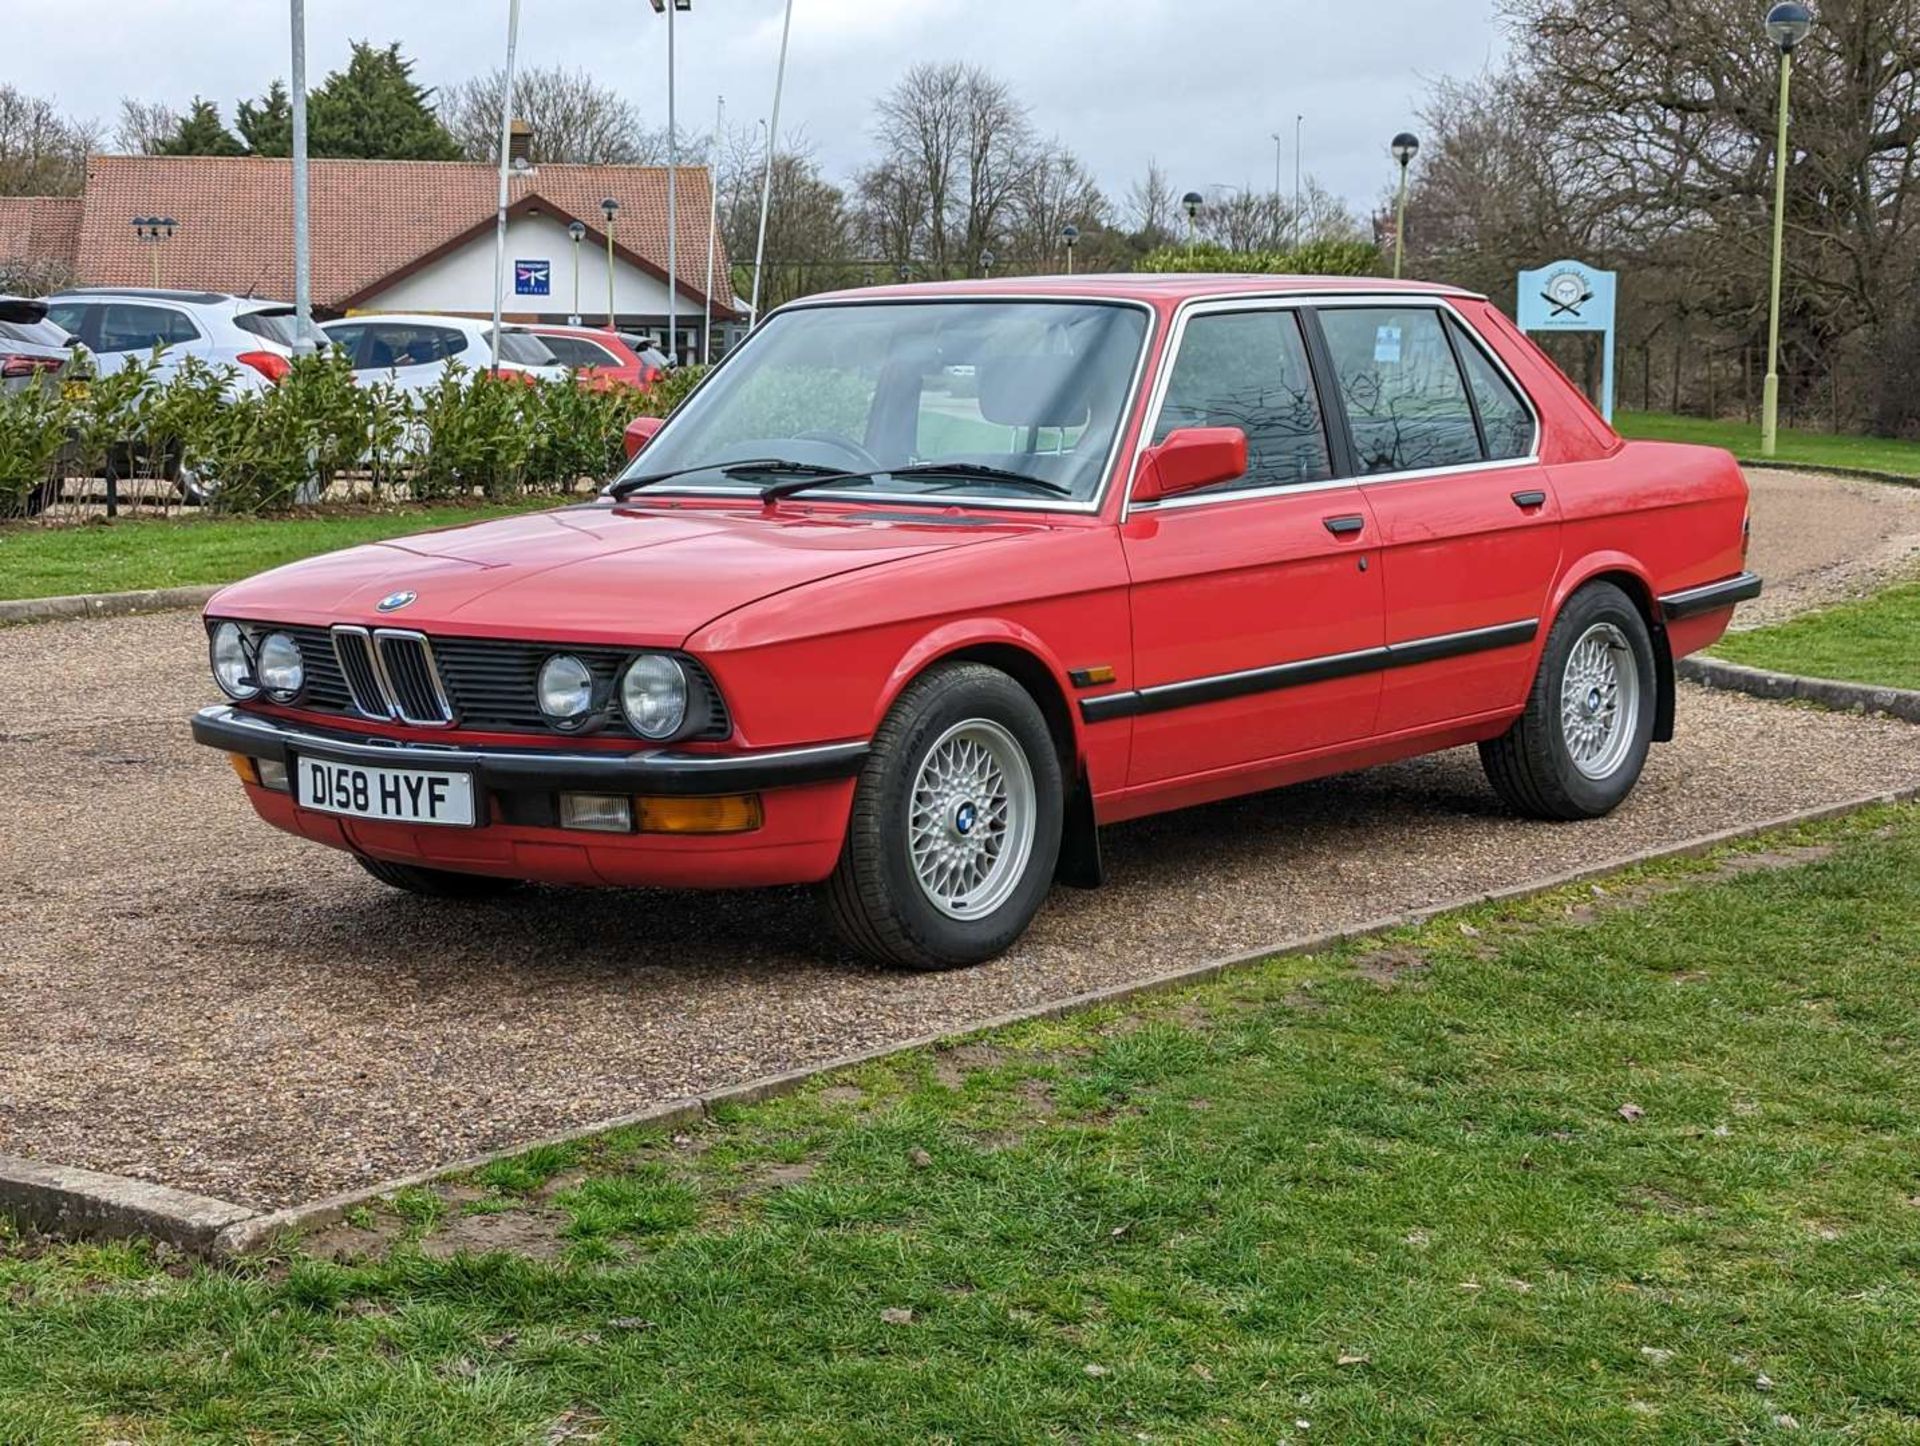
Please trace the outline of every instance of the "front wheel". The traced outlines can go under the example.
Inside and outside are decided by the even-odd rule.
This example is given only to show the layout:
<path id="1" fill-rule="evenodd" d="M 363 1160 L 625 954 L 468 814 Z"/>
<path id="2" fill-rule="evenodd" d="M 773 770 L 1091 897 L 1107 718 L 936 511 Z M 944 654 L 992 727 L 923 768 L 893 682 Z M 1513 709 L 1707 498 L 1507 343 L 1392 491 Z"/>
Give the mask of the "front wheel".
<path id="1" fill-rule="evenodd" d="M 1496 791 L 1515 810 L 1540 819 L 1574 820 L 1600 817 L 1620 805 L 1638 780 L 1650 748 L 1658 686 L 1653 645 L 1646 622 L 1630 598 L 1611 583 L 1594 582 L 1573 594 L 1551 629 L 1524 713 L 1504 736 L 1479 745 L 1483 766 Z"/>
<path id="2" fill-rule="evenodd" d="M 859 779 L 843 854 L 826 890 L 831 917 L 843 938 L 859 952 L 880 962 L 917 970 L 943 970 L 982 962 L 1003 952 L 1023 933 L 1047 894 L 1058 857 L 1064 815 L 1061 761 L 1044 718 L 1031 696 L 1009 676 L 982 664 L 960 663 L 938 666 L 909 685 L 880 728 Z"/>

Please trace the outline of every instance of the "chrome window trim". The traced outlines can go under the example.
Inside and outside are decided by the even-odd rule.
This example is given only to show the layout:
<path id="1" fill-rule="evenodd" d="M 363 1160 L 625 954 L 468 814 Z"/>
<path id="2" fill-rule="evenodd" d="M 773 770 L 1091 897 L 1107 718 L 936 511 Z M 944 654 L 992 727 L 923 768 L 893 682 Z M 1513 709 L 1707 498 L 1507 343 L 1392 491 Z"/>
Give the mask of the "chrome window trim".
<path id="1" fill-rule="evenodd" d="M 1099 514 L 1115 481 L 1122 441 L 1137 408 L 1146 364 L 1155 351 L 1159 328 L 1159 314 L 1154 305 L 1136 298 L 1065 294 L 967 293 L 950 295 L 878 297 L 868 300 L 802 298 L 772 312 L 699 383 L 656 435 L 664 435 L 677 417 L 690 414 L 690 405 L 721 367 L 752 345 L 752 335 L 774 317 L 801 310 L 936 304 L 1066 304 L 1130 308 L 1143 312 L 1148 319 L 1112 440 L 1099 472 L 1100 484 L 1091 499 L 1081 501 L 978 497 L 955 493 L 885 492 L 867 488 L 810 490 L 803 494 L 806 499 L 864 502 L 906 503 L 938 508 L 975 507 L 1033 513 Z M 664 484 L 646 490 L 648 495 L 722 496 L 757 502 L 755 492 L 746 488 Z M 638 493 L 616 505 L 635 505 Z M 1130 487 L 1132 471 L 1129 467 L 1126 482 Z"/>
<path id="2" fill-rule="evenodd" d="M 1529 393 L 1453 304 L 1453 297 L 1437 293 L 1361 293 L 1323 292 L 1198 298 L 1182 303 L 1174 318 L 1166 349 L 1166 359 L 1157 376 L 1134 455 L 1128 467 L 1120 519 L 1123 525 L 1134 512 L 1149 513 L 1260 498 L 1441 478 L 1465 473 L 1539 466 L 1542 426 L 1539 412 Z M 1522 400 L 1533 420 L 1533 450 L 1526 456 L 1403 471 L 1360 473 L 1318 482 L 1200 493 L 1135 504 L 1131 492 L 1143 454 L 1152 444 L 1189 321 L 1193 316 L 1247 311 L 1361 308 L 1444 308 Z M 1321 396 L 1322 426 L 1327 425 Z M 1463 373 L 1462 386 L 1471 385 Z"/>

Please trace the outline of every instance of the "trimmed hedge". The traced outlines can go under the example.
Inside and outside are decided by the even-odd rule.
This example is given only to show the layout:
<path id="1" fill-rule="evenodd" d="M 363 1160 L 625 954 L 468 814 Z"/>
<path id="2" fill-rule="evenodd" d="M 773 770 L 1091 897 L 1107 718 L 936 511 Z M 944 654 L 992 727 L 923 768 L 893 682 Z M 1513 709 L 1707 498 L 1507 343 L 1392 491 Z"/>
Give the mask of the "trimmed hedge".
<path id="1" fill-rule="evenodd" d="M 1192 246 L 1164 246 L 1139 259 L 1134 269 L 1144 272 L 1248 273 L 1290 275 L 1370 276 L 1380 274 L 1383 260 L 1378 246 L 1364 241 L 1314 241 L 1295 248 L 1235 252 L 1214 242 L 1199 242 Z"/>

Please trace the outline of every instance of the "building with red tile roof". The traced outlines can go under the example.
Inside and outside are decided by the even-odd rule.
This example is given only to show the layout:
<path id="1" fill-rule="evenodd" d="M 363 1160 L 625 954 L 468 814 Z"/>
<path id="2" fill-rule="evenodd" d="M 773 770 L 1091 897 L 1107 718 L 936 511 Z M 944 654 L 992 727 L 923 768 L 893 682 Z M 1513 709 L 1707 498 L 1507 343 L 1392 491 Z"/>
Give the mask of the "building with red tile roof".
<path id="1" fill-rule="evenodd" d="M 151 286 L 157 249 L 162 286 L 290 299 L 293 290 L 291 163 L 283 158 L 103 156 L 91 157 L 83 197 L 0 199 L 0 257 L 67 262 L 78 285 Z M 367 311 L 432 311 L 479 316 L 491 312 L 498 170 L 486 164 L 316 159 L 309 165 L 313 300 L 321 314 Z M 618 201 L 612 232 L 612 304 L 621 325 L 663 333 L 667 309 L 667 170 L 659 167 L 546 164 L 510 181 L 507 311 L 513 319 L 563 321 L 577 312 L 590 324 L 605 321 L 609 304 L 608 224 L 601 202 Z M 705 308 L 710 175 L 704 167 L 681 167 L 677 176 L 678 310 L 685 355 Z M 716 323 L 738 319 L 724 241 L 716 247 L 712 311 Z M 147 215 L 173 218 L 174 235 L 158 244 L 140 239 L 131 222 Z M 576 219 L 587 228 L 577 248 L 567 230 Z"/>

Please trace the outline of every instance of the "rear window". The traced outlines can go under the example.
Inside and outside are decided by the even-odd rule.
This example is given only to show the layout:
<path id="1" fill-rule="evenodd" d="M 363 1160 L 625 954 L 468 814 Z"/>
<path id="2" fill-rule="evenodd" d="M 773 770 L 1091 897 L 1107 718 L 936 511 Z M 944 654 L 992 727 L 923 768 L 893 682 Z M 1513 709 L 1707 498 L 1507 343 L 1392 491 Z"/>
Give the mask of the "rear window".
<path id="1" fill-rule="evenodd" d="M 50 322 L 25 323 L 0 321 L 0 340 L 58 348 L 66 346 L 70 338 L 62 328 Z"/>
<path id="2" fill-rule="evenodd" d="M 561 335 L 544 335 L 538 338 L 562 365 L 577 369 L 619 366 L 619 359 L 602 347 L 585 338 Z"/>
<path id="3" fill-rule="evenodd" d="M 526 366 L 553 366 L 558 364 L 555 355 L 540 338 L 527 333 L 504 330 L 501 335 L 500 360 Z M 490 353 L 493 343 L 493 336 L 490 328 L 484 338 Z"/>
<path id="4" fill-rule="evenodd" d="M 297 320 L 294 311 L 255 311 L 235 315 L 234 322 L 239 329 L 279 344 L 292 347 L 297 337 Z"/>

